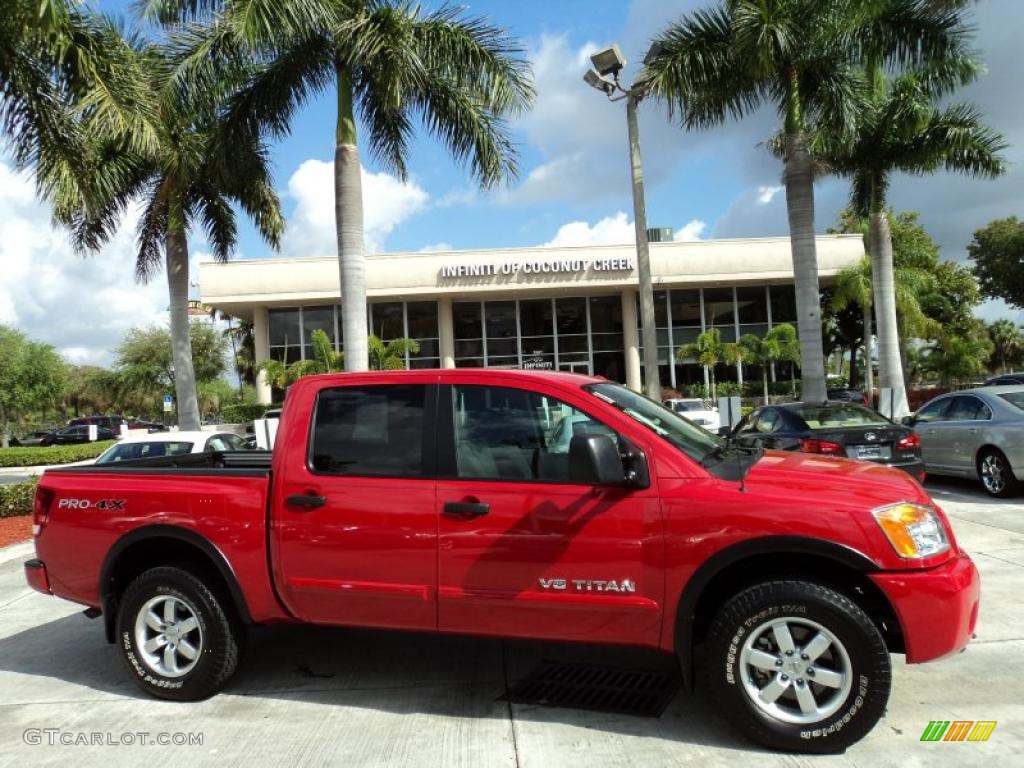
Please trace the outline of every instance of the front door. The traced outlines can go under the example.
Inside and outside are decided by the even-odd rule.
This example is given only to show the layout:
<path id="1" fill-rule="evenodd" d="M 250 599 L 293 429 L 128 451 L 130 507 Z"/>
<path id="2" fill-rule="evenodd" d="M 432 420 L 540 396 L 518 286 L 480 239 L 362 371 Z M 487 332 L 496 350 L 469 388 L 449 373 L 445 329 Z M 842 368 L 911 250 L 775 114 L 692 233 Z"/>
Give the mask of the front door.
<path id="1" fill-rule="evenodd" d="M 439 396 L 440 465 L 448 464 L 448 479 L 438 479 L 439 559 L 438 624 L 442 631 L 583 641 L 611 641 L 653 645 L 658 642 L 663 594 L 660 502 L 653 488 L 638 490 L 573 484 L 569 478 L 568 455 L 572 435 L 596 432 L 616 436 L 612 430 L 580 409 L 542 391 L 480 385 L 442 386 Z"/>
<path id="2" fill-rule="evenodd" d="M 294 615 L 306 622 L 414 629 L 436 629 L 436 524 L 433 430 L 427 427 L 437 388 L 425 381 L 418 383 L 354 385 L 327 388 L 318 393 L 306 461 L 293 461 L 274 480 L 274 555 L 275 575 L 283 602 Z"/>

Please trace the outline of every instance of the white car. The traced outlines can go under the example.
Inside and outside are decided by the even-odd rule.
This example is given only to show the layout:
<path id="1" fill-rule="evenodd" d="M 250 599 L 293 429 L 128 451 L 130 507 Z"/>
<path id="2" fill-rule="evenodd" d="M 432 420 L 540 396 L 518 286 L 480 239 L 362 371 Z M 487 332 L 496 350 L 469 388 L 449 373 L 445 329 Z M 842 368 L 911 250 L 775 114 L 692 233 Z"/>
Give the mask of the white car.
<path id="1" fill-rule="evenodd" d="M 665 406 L 682 416 L 691 422 L 698 425 L 711 432 L 717 434 L 720 427 L 720 415 L 716 409 L 708 409 L 702 400 L 697 398 L 673 398 L 665 401 Z"/>
<path id="2" fill-rule="evenodd" d="M 96 460 L 95 464 L 107 464 L 127 460 L 218 451 L 248 450 L 245 439 L 233 433 L 224 432 L 180 431 L 131 435 L 122 439 L 102 453 Z"/>

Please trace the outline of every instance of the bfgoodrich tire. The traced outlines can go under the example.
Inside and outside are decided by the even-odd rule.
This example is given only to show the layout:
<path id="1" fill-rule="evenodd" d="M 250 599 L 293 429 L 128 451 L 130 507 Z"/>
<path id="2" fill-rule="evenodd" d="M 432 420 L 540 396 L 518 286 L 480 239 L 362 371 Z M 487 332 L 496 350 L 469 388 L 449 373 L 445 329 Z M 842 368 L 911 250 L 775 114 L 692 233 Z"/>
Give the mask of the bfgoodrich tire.
<path id="1" fill-rule="evenodd" d="M 219 691 L 236 669 L 238 658 L 238 643 L 228 614 L 220 599 L 192 573 L 178 567 L 158 567 L 143 573 L 130 584 L 121 598 L 117 618 L 117 641 L 132 678 L 143 691 L 155 697 L 180 701 L 192 701 L 204 699 Z"/>
<path id="2" fill-rule="evenodd" d="M 726 718 L 750 740 L 773 749 L 796 752 L 839 753 L 868 733 L 884 713 L 891 686 L 890 658 L 883 638 L 867 614 L 846 596 L 819 584 L 796 581 L 772 581 L 753 586 L 731 598 L 714 618 L 707 638 L 704 674 L 711 696 Z"/>

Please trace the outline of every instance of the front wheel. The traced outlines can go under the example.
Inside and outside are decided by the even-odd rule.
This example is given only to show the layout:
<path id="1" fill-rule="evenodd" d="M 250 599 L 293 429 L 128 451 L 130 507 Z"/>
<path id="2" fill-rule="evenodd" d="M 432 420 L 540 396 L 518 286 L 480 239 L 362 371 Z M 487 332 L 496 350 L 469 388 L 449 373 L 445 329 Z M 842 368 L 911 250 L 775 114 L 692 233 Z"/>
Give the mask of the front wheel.
<path id="1" fill-rule="evenodd" d="M 986 492 L 995 497 L 1004 498 L 1012 495 L 1017 491 L 1018 482 L 1004 454 L 996 449 L 990 448 L 983 451 L 978 458 L 978 476 Z"/>
<path id="2" fill-rule="evenodd" d="M 219 597 L 192 573 L 178 567 L 157 567 L 143 573 L 128 586 L 120 601 L 117 618 L 118 641 L 124 660 L 136 683 L 142 690 L 156 697 L 181 701 L 194 701 L 209 697 L 218 691 L 235 670 L 238 659 L 238 641 L 229 616 Z"/>
<path id="3" fill-rule="evenodd" d="M 813 583 L 794 581 L 772 581 L 753 586 L 729 599 L 713 620 L 707 640 L 707 663 L 704 670 L 711 695 L 726 718 L 752 741 L 774 749 L 799 752 L 840 753 L 868 733 L 884 713 L 890 690 L 891 672 L 889 655 L 883 637 L 867 614 L 847 597 L 827 587 Z"/>

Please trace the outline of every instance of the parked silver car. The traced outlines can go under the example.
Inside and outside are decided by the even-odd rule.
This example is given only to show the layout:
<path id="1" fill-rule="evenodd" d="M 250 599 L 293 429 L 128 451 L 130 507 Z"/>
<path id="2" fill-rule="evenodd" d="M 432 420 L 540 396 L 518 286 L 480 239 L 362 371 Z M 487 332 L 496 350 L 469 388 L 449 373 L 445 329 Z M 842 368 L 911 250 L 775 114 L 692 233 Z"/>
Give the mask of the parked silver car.
<path id="1" fill-rule="evenodd" d="M 915 428 L 921 439 L 921 454 L 928 474 L 977 477 L 990 495 L 1001 497 L 1009 496 L 1019 490 L 1018 478 L 1024 479 L 1024 386 L 991 386 L 949 393 L 935 398 L 927 403 L 914 415 L 904 419 L 904 423 Z"/>

